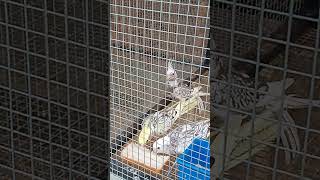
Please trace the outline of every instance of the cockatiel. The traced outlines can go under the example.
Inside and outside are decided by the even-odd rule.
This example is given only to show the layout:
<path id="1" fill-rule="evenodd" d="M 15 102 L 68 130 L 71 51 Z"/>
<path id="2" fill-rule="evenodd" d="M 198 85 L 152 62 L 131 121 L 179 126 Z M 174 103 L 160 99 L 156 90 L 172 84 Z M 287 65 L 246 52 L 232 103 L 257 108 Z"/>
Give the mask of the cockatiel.
<path id="1" fill-rule="evenodd" d="M 258 116 L 262 112 L 270 112 L 278 115 L 273 117 L 290 125 L 283 126 L 283 130 L 281 133 L 281 142 L 285 147 L 299 152 L 301 147 L 297 131 L 295 127 L 295 122 L 286 109 L 305 108 L 308 104 L 308 100 L 306 99 L 295 97 L 293 94 L 285 95 L 285 99 L 283 105 L 281 97 L 283 88 L 286 91 L 294 82 L 294 78 L 287 78 L 286 80 L 267 82 L 259 82 L 257 85 L 257 93 L 254 92 L 255 80 L 251 77 L 243 72 L 237 70 L 231 69 L 231 74 L 229 74 L 229 68 L 223 65 L 225 61 L 215 57 L 212 61 L 212 67 L 210 66 L 211 73 L 213 74 L 210 85 L 213 90 L 212 93 L 213 104 L 217 104 L 221 106 L 228 106 L 229 104 L 230 109 L 235 109 L 252 113 L 254 107 Z M 215 124 L 219 127 L 224 126 L 225 121 L 225 117 L 221 117 L 217 114 Z M 234 118 L 229 120 L 229 124 L 237 125 L 239 127 L 232 127 L 236 129 L 240 127 L 242 119 Z M 292 153 L 286 151 L 286 159 L 288 163 L 292 157 L 296 156 Z M 314 104 L 319 104 L 318 100 L 311 102 Z M 283 108 L 282 114 L 280 114 Z"/>
<path id="2" fill-rule="evenodd" d="M 278 113 L 281 106 L 281 101 L 278 100 L 271 103 L 258 112 L 254 121 L 254 128 L 249 120 L 252 118 L 246 115 L 238 115 L 235 113 L 229 113 L 228 134 L 222 132 L 216 136 L 211 146 L 213 150 L 213 156 L 215 161 L 212 167 L 214 176 L 221 176 L 223 168 L 226 171 L 239 164 L 246 159 L 253 156 L 258 152 L 268 146 L 267 144 L 274 143 L 278 135 L 278 130 L 279 126 L 282 126 L 282 130 L 280 133 L 281 140 L 285 148 L 291 149 L 299 152 L 300 146 L 297 130 L 293 127 L 284 126 L 278 122 L 273 120 L 278 118 L 279 113 Z M 284 123 L 292 125 L 294 121 L 286 109 L 293 109 L 306 107 L 308 104 L 306 99 L 289 96 L 283 103 L 284 109 L 280 118 L 283 118 Z M 226 111 L 221 111 L 218 109 L 214 109 L 215 117 L 226 117 Z M 285 151 L 285 163 L 290 163 L 291 158 L 296 154 Z M 320 103 L 318 99 L 311 103 L 316 105 Z M 240 122 L 245 119 L 248 120 L 243 124 L 235 124 Z M 254 138 L 255 142 L 250 142 Z M 224 167 L 223 165 L 223 161 L 225 161 Z M 266 142 L 262 143 L 259 142 Z"/>
<path id="3" fill-rule="evenodd" d="M 209 93 L 203 93 L 201 90 L 202 87 L 200 86 L 193 88 L 189 87 L 188 85 L 184 83 L 179 79 L 178 78 L 176 70 L 173 67 L 172 63 L 170 62 L 168 62 L 168 67 L 166 73 L 166 80 L 170 87 L 173 88 L 173 92 L 171 94 L 172 98 L 182 101 L 184 101 L 194 96 L 197 96 L 199 104 L 198 105 L 200 110 L 203 110 L 204 108 L 204 104 L 201 98 L 199 97 L 204 96 L 208 96 L 211 94 Z"/>
<path id="4" fill-rule="evenodd" d="M 286 81 L 282 80 L 278 81 L 264 82 L 259 82 L 257 86 L 257 91 L 256 95 L 253 89 L 255 84 L 253 83 L 255 82 L 254 78 L 250 77 L 246 74 L 242 72 L 236 71 L 231 71 L 230 77 L 227 77 L 229 72 L 224 68 L 223 61 L 219 59 L 214 59 L 212 64 L 216 66 L 212 69 L 215 75 L 211 80 L 212 95 L 213 103 L 221 105 L 226 106 L 228 105 L 228 101 L 230 101 L 230 107 L 238 110 L 251 112 L 255 107 L 259 109 L 274 102 L 275 100 L 278 101 L 281 95 L 284 84 L 284 90 L 286 90 L 291 86 L 292 86 L 295 80 L 292 78 L 287 78 Z M 285 95 L 287 96 L 294 97 L 291 95 Z M 300 101 L 304 101 L 300 97 Z M 220 80 L 218 81 L 214 79 Z M 299 101 L 298 99 L 295 100 Z"/>
<path id="5" fill-rule="evenodd" d="M 269 117 L 270 118 L 278 119 L 289 125 L 283 126 L 282 130 L 280 134 L 282 144 L 287 148 L 299 152 L 301 147 L 300 142 L 296 128 L 294 127 L 295 123 L 293 119 L 287 110 L 290 109 L 306 108 L 308 106 L 309 100 L 303 98 L 299 98 L 292 94 L 286 95 L 283 104 L 281 99 L 282 87 L 284 84 L 284 90 L 286 90 L 294 83 L 294 79 L 288 78 L 284 81 L 275 81 L 262 84 L 261 83 L 256 96 L 248 92 L 246 93 L 242 91 L 238 88 L 232 88 L 231 93 L 228 97 L 227 92 L 223 91 L 226 87 L 222 87 L 217 84 L 214 85 L 219 86 L 215 89 L 216 97 L 220 96 L 226 99 L 229 97 L 231 101 L 231 107 L 236 108 L 242 110 L 251 110 L 256 106 L 256 116 L 262 117 L 262 111 L 265 114 L 271 113 L 273 116 Z M 243 129 L 240 128 L 241 122 L 243 118 L 230 118 L 229 123 L 237 126 L 232 129 L 238 129 L 241 133 Z M 286 151 L 285 157 L 286 159 L 286 163 L 290 163 L 291 157 L 295 157 L 295 154 L 288 151 Z M 221 116 L 221 118 L 219 113 L 215 113 L 217 118 L 225 122 L 225 117 Z M 222 104 L 226 101 L 222 101 L 222 99 L 217 98 L 213 100 L 217 102 Z M 320 104 L 320 100 L 313 100 L 312 104 L 316 105 Z M 230 149 L 227 149 L 227 152 L 230 152 Z M 281 112 L 282 107 L 283 111 Z M 268 118 L 268 117 L 263 117 L 264 118 Z"/>
<path id="6" fill-rule="evenodd" d="M 178 127 L 171 131 L 165 136 L 159 139 L 155 142 L 153 144 L 153 151 L 157 153 L 171 155 L 179 154 L 183 153 L 186 148 L 190 145 L 195 138 L 207 138 L 208 136 L 210 124 L 210 120 L 207 120 L 199 122 L 194 122 L 178 126 Z"/>
<path id="7" fill-rule="evenodd" d="M 190 98 L 185 101 L 180 101 L 172 106 L 164 109 L 153 114 L 149 116 L 143 121 L 142 125 L 142 129 L 139 135 L 138 143 L 142 145 L 145 144 L 148 140 L 154 136 L 161 136 L 165 134 L 172 126 L 179 117 L 197 107 L 198 103 L 199 100 L 197 96 L 195 96 Z"/>

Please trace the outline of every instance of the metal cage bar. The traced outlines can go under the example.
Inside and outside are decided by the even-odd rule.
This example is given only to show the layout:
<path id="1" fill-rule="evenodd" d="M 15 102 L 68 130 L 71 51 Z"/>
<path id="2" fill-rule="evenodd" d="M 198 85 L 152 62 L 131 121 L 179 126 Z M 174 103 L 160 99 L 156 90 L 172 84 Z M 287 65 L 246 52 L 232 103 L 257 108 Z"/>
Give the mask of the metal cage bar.
<path id="1" fill-rule="evenodd" d="M 189 157 L 188 150 L 195 156 L 197 145 L 193 144 L 182 152 L 169 157 L 164 169 L 157 171 L 151 170 L 140 164 L 124 159 L 121 153 L 132 143 L 136 143 L 146 118 L 179 101 L 169 96 L 172 91 L 166 81 L 166 71 L 169 60 L 185 86 L 202 86 L 202 91 L 211 92 L 210 97 L 201 97 L 206 108 L 202 111 L 197 108 L 180 117 L 169 131 L 181 125 L 210 119 L 210 155 L 201 154 L 209 160 L 205 162 L 197 157 L 192 158 L 210 167 L 211 176 L 227 179 L 320 179 L 319 170 L 320 155 L 318 145 L 320 138 L 320 125 L 316 118 L 319 114 L 320 62 L 319 50 L 320 32 L 319 1 L 289 0 L 204 0 L 200 1 L 190 0 L 112 0 L 110 4 L 104 0 L 0 0 L 0 179 L 106 179 L 110 171 L 124 179 L 183 179 L 188 176 L 200 179 L 201 173 L 194 176 L 195 168 L 186 168 L 190 162 L 177 157 Z M 287 89 L 275 81 L 286 80 L 293 84 Z M 160 137 L 155 136 L 145 147 L 153 150 L 152 143 Z M 269 91 L 271 85 L 280 90 L 276 93 Z M 164 161 L 157 156 L 155 161 L 159 163 Z M 237 120 L 240 114 L 245 119 Z M 303 99 L 294 99 L 293 95 Z M 235 125 L 240 127 L 235 132 Z M 299 105 L 298 109 L 291 108 Z"/>
<path id="2" fill-rule="evenodd" d="M 108 97 L 106 93 L 108 84 L 109 6 L 108 2 L 96 0 L 82 0 L 68 1 L 54 0 L 38 1 L 20 0 L 16 1 L 6 0 L 0 0 L 0 47 L 1 51 L 0 56 L 1 95 L 0 112 L 1 116 L 0 125 L 2 135 L 0 149 L 6 156 L 1 156 L 0 164 L 0 179 L 96 179 L 103 179 L 107 177 L 107 165 L 109 161 L 107 155 L 108 140 L 107 103 Z"/>
<path id="3" fill-rule="evenodd" d="M 165 73 L 166 61 L 169 57 L 179 69 L 178 73 L 181 79 L 185 79 L 186 84 L 197 83 L 201 79 L 208 77 L 208 68 L 209 64 L 208 53 L 208 45 L 201 39 L 209 40 L 208 33 L 202 32 L 209 28 L 209 23 L 204 22 L 208 20 L 209 14 L 209 1 L 198 2 L 192 1 L 137 1 L 133 2 L 125 1 L 113 1 L 111 5 L 111 48 L 113 53 L 112 60 L 111 77 L 114 78 L 111 84 L 112 88 L 113 108 L 114 113 L 111 113 L 111 125 L 114 129 L 111 136 L 112 168 L 113 172 L 125 178 L 131 179 L 135 172 L 141 178 L 145 177 L 147 179 L 169 178 L 170 176 L 163 172 L 156 174 L 140 166 L 131 167 L 127 162 L 123 162 L 119 154 L 123 147 L 132 142 L 136 142 L 141 129 L 141 124 L 143 119 L 163 109 L 175 100 L 168 97 L 163 79 Z M 138 85 L 145 94 L 140 94 L 135 92 Z M 150 85 L 154 86 L 154 90 L 148 90 Z M 125 87 L 129 87 L 133 90 L 125 91 Z M 194 34 L 197 30 L 202 34 L 198 35 Z M 174 164 L 173 160 L 169 160 L 169 164 Z M 136 81 L 139 77 L 144 81 Z M 208 81 L 203 85 L 207 88 Z M 121 110 L 123 115 L 115 115 L 120 113 Z M 189 16 L 192 12 L 194 17 Z M 199 9 L 202 9 L 201 15 Z M 153 95 L 154 99 L 150 99 Z M 153 74 L 155 79 L 152 78 Z"/>

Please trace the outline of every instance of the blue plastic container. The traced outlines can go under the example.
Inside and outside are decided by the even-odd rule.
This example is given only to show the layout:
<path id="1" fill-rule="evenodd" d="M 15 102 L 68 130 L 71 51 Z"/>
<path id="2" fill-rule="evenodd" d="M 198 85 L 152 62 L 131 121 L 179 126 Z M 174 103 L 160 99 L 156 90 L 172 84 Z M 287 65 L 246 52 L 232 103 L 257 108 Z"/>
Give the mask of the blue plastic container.
<path id="1" fill-rule="evenodd" d="M 210 144 L 208 140 L 202 139 L 194 139 L 193 143 L 180 155 L 178 157 L 176 161 L 177 161 L 178 167 L 178 178 L 181 180 L 210 180 Z"/>

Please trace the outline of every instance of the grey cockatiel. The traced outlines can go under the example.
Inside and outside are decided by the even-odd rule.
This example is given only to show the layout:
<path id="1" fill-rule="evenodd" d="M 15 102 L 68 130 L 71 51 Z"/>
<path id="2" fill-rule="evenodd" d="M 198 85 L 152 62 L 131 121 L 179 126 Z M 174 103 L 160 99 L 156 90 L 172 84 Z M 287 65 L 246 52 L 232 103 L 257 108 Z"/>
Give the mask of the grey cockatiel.
<path id="1" fill-rule="evenodd" d="M 217 87 L 213 87 L 215 90 L 213 99 L 215 103 L 220 104 L 225 104 L 228 98 L 230 98 L 231 103 L 230 104 L 231 108 L 233 108 L 245 111 L 251 110 L 256 107 L 256 114 L 267 109 L 283 118 L 283 120 L 292 125 L 286 129 L 292 132 L 289 138 L 295 139 L 297 148 L 300 147 L 295 128 L 291 126 L 295 124 L 291 117 L 287 112 L 286 109 L 304 108 L 308 106 L 308 100 L 306 99 L 296 97 L 293 95 L 286 95 L 284 100 L 283 107 L 281 107 L 281 101 L 282 85 L 284 84 L 284 89 L 286 90 L 294 83 L 294 79 L 290 78 L 286 78 L 285 84 L 284 81 L 275 81 L 261 84 L 256 95 L 252 92 L 244 92 L 246 91 L 236 87 L 232 88 L 229 96 L 227 95 L 228 93 L 224 90 L 227 88 L 219 84 L 213 84 Z M 286 110 L 282 113 L 284 114 L 279 114 L 282 108 Z M 319 104 L 319 101 L 313 101 L 314 104 Z M 291 135 L 296 137 L 295 138 L 291 137 Z M 285 140 L 285 138 L 282 139 Z"/>
<path id="2" fill-rule="evenodd" d="M 231 71 L 230 77 L 228 77 L 228 73 L 222 60 L 218 59 L 213 59 L 213 63 L 215 67 L 212 69 L 214 76 L 211 80 L 212 98 L 215 104 L 227 106 L 228 99 L 230 102 L 230 108 L 248 112 L 251 112 L 255 107 L 259 110 L 266 105 L 271 104 L 276 100 L 279 101 L 282 91 L 282 89 L 286 90 L 295 83 L 293 78 L 287 78 L 286 80 L 267 82 L 259 82 L 257 86 L 257 94 L 254 93 L 254 85 L 255 79 L 244 73 L 234 70 Z M 293 95 L 285 95 L 291 101 L 296 101 L 300 103 L 299 107 L 306 102 L 306 99 L 298 98 Z M 231 85 L 229 90 L 229 84 Z M 318 101 L 313 101 L 316 103 Z M 227 81 L 230 80 L 230 83 Z"/>
<path id="3" fill-rule="evenodd" d="M 162 135 L 168 131 L 174 123 L 179 116 L 179 112 L 175 109 L 177 108 L 170 108 L 172 107 L 159 111 L 151 115 L 144 119 L 142 125 L 142 129 L 139 135 L 139 139 L 138 140 L 139 144 L 144 144 L 152 137 L 156 135 Z"/>
<path id="4" fill-rule="evenodd" d="M 186 113 L 197 107 L 199 103 L 199 101 L 198 96 L 193 96 L 185 100 L 180 101 L 162 110 L 150 115 L 143 120 L 142 125 L 142 129 L 140 133 L 139 134 L 139 144 L 143 145 L 151 138 L 155 136 L 161 136 L 163 135 L 170 129 L 177 119 Z"/>
<path id="5" fill-rule="evenodd" d="M 210 125 L 210 120 L 204 120 L 206 121 L 194 122 L 182 125 L 179 126 L 171 131 L 165 136 L 159 139 L 155 142 L 153 144 L 153 150 L 157 153 L 159 153 L 171 155 L 179 154 L 183 153 L 186 148 L 190 145 L 195 138 L 206 138 L 208 134 Z"/>
<path id="6" fill-rule="evenodd" d="M 301 146 L 294 120 L 287 111 L 288 109 L 305 108 L 308 104 L 308 100 L 306 99 L 296 97 L 292 94 L 286 95 L 283 103 L 281 97 L 283 88 L 285 91 L 294 83 L 294 79 L 288 78 L 284 81 L 276 81 L 258 84 L 258 90 L 256 94 L 251 90 L 234 86 L 230 87 L 230 93 L 228 92 L 227 77 L 223 74 L 215 73 L 215 78 L 225 81 L 225 83 L 216 81 L 211 83 L 211 87 L 213 88 L 213 101 L 218 104 L 227 106 L 228 99 L 230 102 L 230 107 L 236 109 L 249 112 L 256 108 L 256 122 L 258 118 L 269 118 L 284 122 L 289 125 L 283 127 L 280 133 L 281 141 L 285 148 L 297 151 L 300 151 Z M 216 153 L 226 152 L 225 156 L 229 157 L 234 149 L 232 149 L 236 143 L 236 138 L 227 137 L 227 149 L 220 149 L 223 148 L 224 135 L 222 134 L 216 137 L 213 147 L 215 149 L 216 147 Z M 229 119 L 228 132 L 232 132 L 233 136 L 240 133 L 245 134 L 244 130 L 250 132 L 250 129 L 244 129 L 241 125 L 246 116 L 235 116 L 234 112 L 230 114 Z M 246 87 L 253 88 L 254 86 L 254 80 L 244 73 L 236 72 L 231 72 L 231 76 L 230 78 L 231 84 L 235 84 Z M 217 113 L 218 108 L 215 108 L 215 113 L 217 120 L 214 121 L 218 123 L 219 119 L 222 127 L 226 119 L 226 113 Z M 214 167 L 216 175 L 217 174 L 221 173 L 221 159 L 215 162 L 216 166 Z M 295 153 L 286 152 L 286 162 L 289 163 L 291 158 L 295 157 Z M 221 71 L 221 62 L 217 61 L 216 66 L 214 70 Z M 273 139 L 277 137 L 277 130 L 273 129 L 272 134 Z M 263 129 L 266 123 L 262 123 L 259 128 Z M 318 100 L 312 102 L 312 104 L 319 104 Z M 251 138 L 249 133 L 247 138 Z M 250 121 L 251 117 L 246 119 Z"/>
<path id="7" fill-rule="evenodd" d="M 257 112 L 253 129 L 252 126 L 251 117 L 245 115 L 241 116 L 234 113 L 229 114 L 228 134 L 229 133 L 225 139 L 226 134 L 220 132 L 214 140 L 212 146 L 213 152 L 213 157 L 215 158 L 215 162 L 213 166 L 213 174 L 218 177 L 222 175 L 223 161 L 225 158 L 224 170 L 228 170 L 234 167 L 250 157 L 254 156 L 259 151 L 266 148 L 268 144 L 274 143 L 278 135 L 279 126 L 283 126 L 280 132 L 280 137 L 285 148 L 289 148 L 298 152 L 300 148 L 300 144 L 297 130 L 293 127 L 284 126 L 275 120 L 279 118 L 279 110 L 281 106 L 281 101 L 278 100 L 265 106 L 261 111 Z M 284 101 L 284 110 L 280 116 L 283 121 L 291 126 L 294 125 L 294 121 L 287 110 L 289 109 L 302 108 L 307 105 L 307 100 L 290 96 Z M 226 111 L 222 112 L 215 108 L 215 113 L 216 117 L 226 117 Z M 296 154 L 287 152 L 285 153 L 286 163 L 289 163 L 291 158 Z M 235 124 L 244 120 L 245 124 Z M 314 104 L 319 104 L 319 101 L 313 101 Z M 225 156 L 222 155 L 225 151 Z M 253 138 L 256 141 L 252 141 Z M 251 142 L 253 146 L 250 146 Z"/>
<path id="8" fill-rule="evenodd" d="M 205 93 L 201 91 L 202 86 L 198 86 L 194 88 L 192 88 L 185 83 L 181 80 L 179 79 L 176 71 L 173 67 L 172 63 L 170 62 L 168 62 L 168 64 L 166 74 L 166 80 L 168 85 L 172 88 L 173 88 L 173 92 L 171 94 L 172 97 L 180 101 L 185 101 L 185 100 L 195 96 L 197 96 L 199 104 L 198 105 L 201 111 L 202 110 L 204 109 L 204 105 L 202 99 L 199 97 L 203 96 L 207 96 L 211 94 L 209 93 Z"/>

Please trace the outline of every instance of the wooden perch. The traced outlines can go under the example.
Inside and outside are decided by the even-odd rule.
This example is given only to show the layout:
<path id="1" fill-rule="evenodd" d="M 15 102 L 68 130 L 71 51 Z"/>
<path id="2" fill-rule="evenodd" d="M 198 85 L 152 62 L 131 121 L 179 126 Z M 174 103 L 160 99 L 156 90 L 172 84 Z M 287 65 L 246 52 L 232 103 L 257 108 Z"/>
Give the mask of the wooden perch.
<path id="1" fill-rule="evenodd" d="M 153 152 L 145 147 L 133 142 L 130 142 L 125 146 L 121 152 L 121 158 L 122 158 L 126 160 L 130 163 L 135 165 L 139 165 L 146 169 L 150 170 L 158 174 L 163 170 L 166 164 L 169 160 L 171 156 L 165 156 L 157 154 Z"/>

